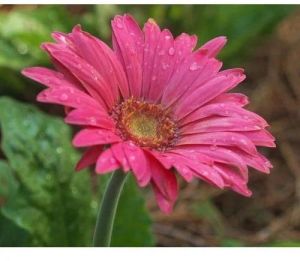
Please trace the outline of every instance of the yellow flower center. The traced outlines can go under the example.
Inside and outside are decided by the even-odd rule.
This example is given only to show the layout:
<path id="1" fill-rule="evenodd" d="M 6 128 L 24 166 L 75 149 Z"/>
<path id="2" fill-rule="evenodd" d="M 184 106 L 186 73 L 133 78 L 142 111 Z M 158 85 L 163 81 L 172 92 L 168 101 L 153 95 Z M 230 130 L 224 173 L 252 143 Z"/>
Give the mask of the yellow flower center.
<path id="1" fill-rule="evenodd" d="M 177 130 L 175 122 L 171 118 L 168 112 L 160 105 L 139 101 L 131 98 L 124 101 L 115 107 L 112 114 L 116 121 L 117 127 L 120 132 L 120 136 L 127 140 L 129 139 L 141 146 L 150 147 L 163 150 L 175 144 Z"/>

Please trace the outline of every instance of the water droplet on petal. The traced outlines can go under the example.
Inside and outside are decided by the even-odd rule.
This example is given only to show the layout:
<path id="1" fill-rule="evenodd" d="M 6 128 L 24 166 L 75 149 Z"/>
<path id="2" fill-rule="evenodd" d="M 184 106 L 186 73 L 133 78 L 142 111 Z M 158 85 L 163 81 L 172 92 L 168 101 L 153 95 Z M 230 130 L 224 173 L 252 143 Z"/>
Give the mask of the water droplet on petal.
<path id="1" fill-rule="evenodd" d="M 132 154 L 129 158 L 130 161 L 135 161 L 136 159 L 137 158 L 133 155 Z"/>
<path id="2" fill-rule="evenodd" d="M 65 101 L 68 100 L 68 95 L 64 93 L 62 95 L 61 93 L 60 99 L 61 101 Z"/>
<path id="3" fill-rule="evenodd" d="M 117 20 L 117 23 L 116 24 L 119 29 L 123 29 L 123 25 L 121 20 Z"/>
<path id="4" fill-rule="evenodd" d="M 89 122 L 89 123 L 93 125 L 97 123 L 96 118 L 94 117 L 90 117 Z"/>
<path id="5" fill-rule="evenodd" d="M 152 76 L 152 81 L 154 81 L 158 78 L 156 76 Z"/>
<path id="6" fill-rule="evenodd" d="M 162 69 L 165 70 L 169 68 L 170 67 L 169 64 L 163 63 L 162 64 Z"/>
<path id="7" fill-rule="evenodd" d="M 212 145 L 211 147 L 210 145 L 210 150 L 214 151 L 218 148 L 217 147 L 216 145 Z"/>
<path id="8" fill-rule="evenodd" d="M 185 166 L 182 170 L 183 174 L 187 174 L 189 171 Z"/>
<path id="9" fill-rule="evenodd" d="M 165 53 L 164 49 L 163 51 L 162 49 L 158 54 L 159 56 L 163 56 Z"/>
<path id="10" fill-rule="evenodd" d="M 189 69 L 192 71 L 198 70 L 199 68 L 198 64 L 195 62 L 194 62 L 190 65 Z"/>
<path id="11" fill-rule="evenodd" d="M 166 40 L 170 40 L 171 38 L 171 36 L 167 35 L 165 37 Z"/>
<path id="12" fill-rule="evenodd" d="M 168 51 L 169 55 L 172 55 L 170 56 L 174 55 L 175 51 L 176 50 L 172 47 L 170 47 Z"/>

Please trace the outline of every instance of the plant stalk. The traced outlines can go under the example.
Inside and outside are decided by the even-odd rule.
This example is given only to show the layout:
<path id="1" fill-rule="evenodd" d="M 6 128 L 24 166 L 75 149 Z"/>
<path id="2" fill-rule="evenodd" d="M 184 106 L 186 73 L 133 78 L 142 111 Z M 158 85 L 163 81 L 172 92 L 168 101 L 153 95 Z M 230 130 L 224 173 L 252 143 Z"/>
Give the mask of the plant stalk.
<path id="1" fill-rule="evenodd" d="M 98 213 L 95 231 L 94 233 L 93 244 L 94 246 L 103 247 L 108 247 L 110 246 L 115 216 L 120 196 L 127 177 L 128 175 L 124 173 L 119 169 L 114 172 L 109 182 L 108 183 L 104 193 L 102 197 L 101 206 Z"/>

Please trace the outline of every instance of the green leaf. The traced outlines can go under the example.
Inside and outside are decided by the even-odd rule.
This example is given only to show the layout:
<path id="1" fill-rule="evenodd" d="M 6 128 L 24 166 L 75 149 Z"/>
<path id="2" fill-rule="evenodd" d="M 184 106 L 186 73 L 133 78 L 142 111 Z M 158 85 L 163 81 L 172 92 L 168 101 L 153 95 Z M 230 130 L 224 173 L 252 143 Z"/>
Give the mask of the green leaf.
<path id="1" fill-rule="evenodd" d="M 116 215 L 115 222 L 113 230 L 111 246 L 120 247 L 145 247 L 154 246 L 154 239 L 152 231 L 152 222 L 150 218 L 149 214 L 145 207 L 145 201 L 143 196 L 141 192 L 137 187 L 137 185 L 131 173 L 130 173 L 124 186 L 120 199 Z M 103 193 L 105 187 L 108 181 L 109 181 L 110 175 L 106 175 L 100 178 L 100 193 Z"/>
<path id="2" fill-rule="evenodd" d="M 27 241 L 28 241 L 29 236 L 27 232 L 19 227 L 10 220 L 5 217 L 0 213 L 0 247 L 19 246 L 25 246 Z M 4 205 L 8 202 L 10 198 L 12 198 L 15 193 L 17 189 L 17 182 L 14 177 L 13 173 L 8 164 L 4 161 L 0 160 L 0 207 Z"/>
<path id="3" fill-rule="evenodd" d="M 30 65 L 35 65 L 41 63 L 45 63 L 48 59 L 46 55 L 41 51 L 39 47 L 42 42 L 49 41 L 51 38 L 51 33 L 56 30 L 60 30 L 65 31 L 70 29 L 73 23 L 73 19 L 68 14 L 64 6 L 47 6 L 31 9 L 15 9 L 10 12 L 0 12 L 0 66 L 2 66 L 18 70 Z"/>
<path id="4" fill-rule="evenodd" d="M 0 101 L 0 120 L 2 135 L 2 148 L 12 170 L 16 177 L 17 184 L 15 193 L 10 195 L 9 199 L 1 209 L 3 215 L 25 230 L 32 236 L 34 245 L 53 246 L 85 246 L 89 244 L 92 233 L 92 219 L 90 179 L 87 172 L 74 173 L 74 168 L 79 156 L 70 144 L 71 134 L 69 127 L 60 119 L 46 115 L 33 106 L 20 103 L 8 98 L 2 97 Z"/>

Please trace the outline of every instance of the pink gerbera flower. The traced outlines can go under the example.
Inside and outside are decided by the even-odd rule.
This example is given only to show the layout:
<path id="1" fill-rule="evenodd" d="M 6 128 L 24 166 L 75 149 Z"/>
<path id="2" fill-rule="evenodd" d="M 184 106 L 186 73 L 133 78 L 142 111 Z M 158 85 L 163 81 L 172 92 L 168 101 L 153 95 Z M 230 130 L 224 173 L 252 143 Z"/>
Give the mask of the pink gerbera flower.
<path id="1" fill-rule="evenodd" d="M 72 32 L 68 34 L 58 32 L 52 33 L 56 43 L 46 43 L 41 46 L 50 56 L 57 70 L 38 67 L 28 68 L 22 71 L 24 75 L 47 86 L 37 97 L 38 101 L 63 105 L 66 109 L 65 123 L 81 125 L 83 129 L 74 137 L 73 144 L 77 147 L 88 147 L 77 166 L 77 171 L 96 163 L 96 173 L 104 174 L 120 168 L 127 172 L 131 170 L 141 188 L 151 183 L 159 206 L 163 212 L 170 212 L 178 195 L 177 173 L 189 182 L 194 178 L 199 178 L 219 188 L 229 188 L 245 196 L 250 196 L 251 192 L 247 187 L 249 166 L 267 174 L 272 166 L 268 160 L 258 152 L 256 146 L 274 147 L 274 137 L 265 129 L 268 125 L 266 121 L 258 115 L 243 108 L 248 102 L 247 97 L 238 93 L 227 93 L 245 79 L 243 69 L 231 69 L 221 71 L 222 63 L 215 58 L 227 41 L 223 36 L 213 39 L 194 51 L 198 38 L 184 33 L 175 38 L 168 29 L 161 30 L 154 20 L 149 19 L 142 30 L 130 15 L 115 16 L 112 22 L 112 34 L 113 50 L 97 38 L 81 30 L 80 26 L 75 26 Z"/>

